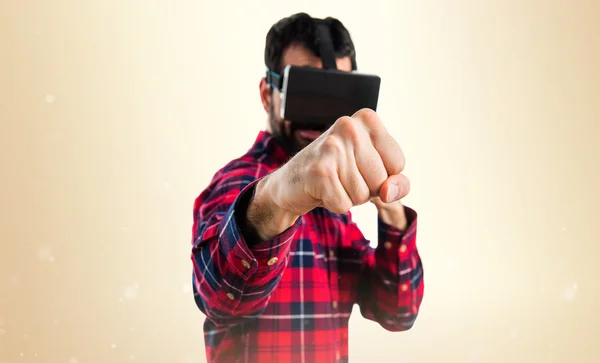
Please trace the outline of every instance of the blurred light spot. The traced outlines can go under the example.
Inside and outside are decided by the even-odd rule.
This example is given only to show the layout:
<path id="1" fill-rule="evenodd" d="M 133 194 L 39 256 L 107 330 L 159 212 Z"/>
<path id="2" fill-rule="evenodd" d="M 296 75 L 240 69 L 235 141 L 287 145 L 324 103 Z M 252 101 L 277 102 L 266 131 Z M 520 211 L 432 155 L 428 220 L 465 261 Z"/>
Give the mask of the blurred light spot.
<path id="1" fill-rule="evenodd" d="M 52 254 L 51 249 L 48 247 L 43 247 L 39 249 L 37 255 L 39 260 L 44 261 L 46 261 L 50 259 Z"/>
<path id="2" fill-rule="evenodd" d="M 45 99 L 48 104 L 50 104 L 54 103 L 55 99 L 54 95 L 50 94 L 49 94 L 45 96 Z"/>
<path id="3" fill-rule="evenodd" d="M 136 283 L 134 285 L 126 287 L 124 291 L 124 298 L 128 300 L 132 300 L 138 297 L 139 286 L 140 285 Z"/>
<path id="4" fill-rule="evenodd" d="M 116 348 L 116 344 L 114 343 L 111 344 L 111 349 L 115 349 Z"/>
<path id="5" fill-rule="evenodd" d="M 68 363 L 79 363 L 78 359 L 74 357 L 73 357 L 69 359 Z"/>
<path id="6" fill-rule="evenodd" d="M 191 283 L 186 283 L 182 284 L 182 292 L 187 294 L 188 293 L 192 292 L 192 288 Z"/>
<path id="7" fill-rule="evenodd" d="M 570 286 L 566 287 L 563 293 L 565 300 L 569 301 L 573 301 L 575 299 L 578 289 L 578 284 L 576 283 L 574 283 Z"/>
<path id="8" fill-rule="evenodd" d="M 509 336 L 513 339 L 514 339 L 518 338 L 519 334 L 519 333 L 518 329 L 514 328 L 509 331 Z"/>

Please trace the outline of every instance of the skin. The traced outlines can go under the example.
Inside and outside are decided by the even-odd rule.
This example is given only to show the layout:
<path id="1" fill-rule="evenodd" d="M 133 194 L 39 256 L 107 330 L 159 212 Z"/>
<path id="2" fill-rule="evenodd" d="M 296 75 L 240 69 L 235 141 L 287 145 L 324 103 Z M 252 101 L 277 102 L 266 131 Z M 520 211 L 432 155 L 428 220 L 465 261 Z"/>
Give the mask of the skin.
<path id="1" fill-rule="evenodd" d="M 355 206 L 370 202 L 375 205 L 383 221 L 402 230 L 406 228 L 407 220 L 400 200 L 407 195 L 410 189 L 410 181 L 402 173 L 405 163 L 404 155 L 399 145 L 387 131 L 378 115 L 373 110 L 363 109 L 354 114 L 339 118 L 331 127 L 313 139 L 302 138 L 298 129 L 292 136 L 299 150 L 286 164 L 257 183 L 255 193 L 248 206 L 246 217 L 247 227 L 252 229 L 257 239 L 268 240 L 282 233 L 293 225 L 298 218 L 317 207 L 323 207 L 335 213 L 343 214 Z M 322 68 L 321 60 L 311 52 L 299 45 L 292 45 L 283 53 L 283 64 Z M 280 94 L 276 89 L 271 98 L 271 91 L 263 78 L 259 85 L 262 104 L 270 118 L 271 102 L 276 110 L 280 107 Z M 277 130 L 272 129 L 270 119 L 267 123 L 267 131 L 284 133 L 290 135 L 290 125 L 288 121 L 275 118 Z M 337 60 L 338 69 L 351 72 L 351 61 L 348 56 Z"/>

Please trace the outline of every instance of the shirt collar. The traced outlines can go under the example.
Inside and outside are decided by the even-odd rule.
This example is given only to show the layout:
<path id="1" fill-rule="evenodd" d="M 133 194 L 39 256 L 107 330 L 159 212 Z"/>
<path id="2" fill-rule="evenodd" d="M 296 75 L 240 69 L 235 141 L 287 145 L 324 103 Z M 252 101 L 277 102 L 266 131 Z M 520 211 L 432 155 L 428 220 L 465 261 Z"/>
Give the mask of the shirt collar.
<path id="1" fill-rule="evenodd" d="M 268 154 L 270 158 L 272 158 L 275 163 L 280 166 L 287 162 L 291 157 L 290 153 L 286 150 L 278 139 L 274 138 L 272 134 L 265 130 L 261 130 L 256 137 L 253 149 L 260 151 L 260 152 Z"/>

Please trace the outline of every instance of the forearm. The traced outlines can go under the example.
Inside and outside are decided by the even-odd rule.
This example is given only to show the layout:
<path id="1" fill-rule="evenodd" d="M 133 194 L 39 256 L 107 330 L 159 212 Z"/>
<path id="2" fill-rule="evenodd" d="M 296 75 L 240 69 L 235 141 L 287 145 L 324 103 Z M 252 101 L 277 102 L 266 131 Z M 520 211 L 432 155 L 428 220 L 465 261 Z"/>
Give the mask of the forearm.
<path id="1" fill-rule="evenodd" d="M 380 219 L 386 224 L 398 230 L 404 231 L 407 229 L 408 225 L 406 210 L 401 201 L 397 201 L 390 204 L 383 203 L 378 197 L 372 202 L 376 205 L 379 219 Z"/>
<path id="2" fill-rule="evenodd" d="M 192 254 L 195 295 L 196 302 L 201 311 L 216 324 L 233 324 L 249 316 L 260 314 L 265 308 L 270 296 L 286 268 L 291 240 L 298 226 L 295 222 L 283 232 L 263 240 L 255 240 L 251 244 L 246 241 L 246 232 L 242 223 L 247 215 L 252 195 L 256 195 L 255 189 L 258 183 L 254 182 L 239 193 L 224 215 L 208 214 L 196 222 L 200 229 L 195 237 L 195 243 Z"/>
<path id="3" fill-rule="evenodd" d="M 424 288 L 422 263 L 416 245 L 416 213 L 407 207 L 407 230 L 400 230 L 380 219 L 378 233 L 378 245 L 371 255 L 363 273 L 360 292 L 363 316 L 378 322 L 387 329 L 397 331 L 406 330 L 411 328 L 418 314 L 423 295 Z"/>
<path id="4" fill-rule="evenodd" d="M 299 216 L 287 211 L 279 206 L 273 197 L 277 194 L 278 182 L 272 174 L 257 182 L 252 194 L 249 194 L 246 202 L 245 211 L 241 210 L 239 214 L 240 218 L 239 222 L 242 228 L 247 243 L 251 246 L 261 242 L 269 240 L 290 228 L 297 220 Z"/>

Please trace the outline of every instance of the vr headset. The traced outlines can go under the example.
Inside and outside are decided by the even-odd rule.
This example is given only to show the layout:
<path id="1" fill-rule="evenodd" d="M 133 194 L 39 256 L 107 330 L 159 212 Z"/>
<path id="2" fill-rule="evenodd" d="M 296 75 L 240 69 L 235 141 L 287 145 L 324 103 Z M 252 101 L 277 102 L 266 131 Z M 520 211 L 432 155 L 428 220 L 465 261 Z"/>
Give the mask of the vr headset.
<path id="1" fill-rule="evenodd" d="M 303 127 L 314 129 L 325 129 L 329 127 L 339 118 L 345 116 L 350 116 L 362 108 L 369 108 L 376 111 L 377 107 L 381 80 L 379 76 L 358 73 L 354 63 L 352 72 L 341 71 L 337 69 L 332 39 L 329 26 L 324 20 L 314 19 L 317 31 L 317 37 L 323 68 L 300 67 L 287 65 L 284 69 L 282 75 L 267 69 L 266 81 L 270 86 L 279 90 L 281 94 L 281 106 L 279 112 L 280 117 L 285 120 L 289 120 L 292 124 L 303 124 Z"/>

